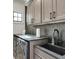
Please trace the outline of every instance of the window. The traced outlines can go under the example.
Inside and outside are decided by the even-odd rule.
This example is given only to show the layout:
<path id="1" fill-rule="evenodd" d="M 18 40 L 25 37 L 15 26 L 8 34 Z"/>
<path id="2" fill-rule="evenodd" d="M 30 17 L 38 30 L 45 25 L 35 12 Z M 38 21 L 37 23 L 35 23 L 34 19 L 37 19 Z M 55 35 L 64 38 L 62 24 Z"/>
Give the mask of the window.
<path id="1" fill-rule="evenodd" d="M 22 20 L 22 13 L 16 12 L 14 12 L 13 15 L 13 21 L 16 22 L 21 22 Z"/>

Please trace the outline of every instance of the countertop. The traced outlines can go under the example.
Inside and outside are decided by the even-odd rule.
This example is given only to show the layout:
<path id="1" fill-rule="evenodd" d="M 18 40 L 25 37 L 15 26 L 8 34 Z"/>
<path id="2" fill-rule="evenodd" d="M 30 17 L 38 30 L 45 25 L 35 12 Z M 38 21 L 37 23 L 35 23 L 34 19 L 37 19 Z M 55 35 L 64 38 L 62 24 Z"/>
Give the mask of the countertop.
<path id="1" fill-rule="evenodd" d="M 24 40 L 29 41 L 41 40 L 49 38 L 47 36 L 37 37 L 35 35 L 25 34 L 27 35 L 19 34 L 15 34 L 13 35 Z"/>

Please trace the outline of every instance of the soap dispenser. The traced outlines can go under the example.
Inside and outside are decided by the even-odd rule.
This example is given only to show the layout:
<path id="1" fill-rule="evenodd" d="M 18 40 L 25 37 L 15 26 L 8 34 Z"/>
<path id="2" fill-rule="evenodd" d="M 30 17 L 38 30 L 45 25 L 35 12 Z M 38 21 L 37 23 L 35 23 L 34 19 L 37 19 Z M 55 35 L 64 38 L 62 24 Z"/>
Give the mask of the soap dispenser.
<path id="1" fill-rule="evenodd" d="M 40 28 L 36 28 L 36 37 L 40 37 Z"/>

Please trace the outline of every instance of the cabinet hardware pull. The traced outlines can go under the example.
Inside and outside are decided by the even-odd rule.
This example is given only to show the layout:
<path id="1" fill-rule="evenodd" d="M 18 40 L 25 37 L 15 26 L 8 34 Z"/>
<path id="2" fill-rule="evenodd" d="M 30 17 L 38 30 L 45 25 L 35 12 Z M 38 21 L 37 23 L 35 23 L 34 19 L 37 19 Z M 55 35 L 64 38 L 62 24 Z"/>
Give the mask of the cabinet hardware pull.
<path id="1" fill-rule="evenodd" d="M 52 13 L 50 11 L 50 19 L 52 19 Z"/>
<path id="2" fill-rule="evenodd" d="M 54 10 L 53 13 L 52 17 L 55 18 L 56 18 L 56 12 Z"/>
<path id="3" fill-rule="evenodd" d="M 31 21 L 31 23 L 34 23 L 34 18 L 32 18 Z"/>

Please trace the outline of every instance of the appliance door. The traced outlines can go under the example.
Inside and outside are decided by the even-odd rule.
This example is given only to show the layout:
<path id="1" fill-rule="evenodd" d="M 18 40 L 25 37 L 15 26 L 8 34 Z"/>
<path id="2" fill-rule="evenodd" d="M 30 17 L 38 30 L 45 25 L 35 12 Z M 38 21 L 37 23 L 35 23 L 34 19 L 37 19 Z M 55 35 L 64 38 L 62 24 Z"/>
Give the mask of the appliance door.
<path id="1" fill-rule="evenodd" d="M 27 42 L 26 42 L 23 40 L 19 38 L 18 37 L 17 48 L 17 59 L 27 59 Z"/>

